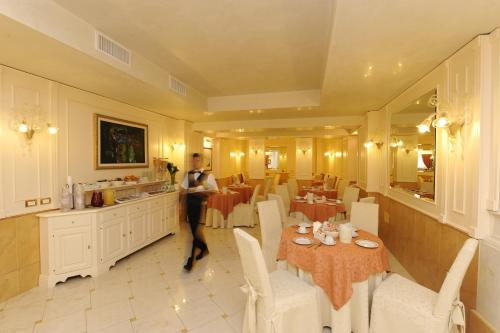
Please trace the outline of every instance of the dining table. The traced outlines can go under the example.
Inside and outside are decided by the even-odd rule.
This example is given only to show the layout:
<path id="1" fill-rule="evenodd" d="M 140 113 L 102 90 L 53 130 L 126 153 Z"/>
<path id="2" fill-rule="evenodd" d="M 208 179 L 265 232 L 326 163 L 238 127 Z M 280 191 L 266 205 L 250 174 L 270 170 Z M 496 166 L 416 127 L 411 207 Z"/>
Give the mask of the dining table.
<path id="1" fill-rule="evenodd" d="M 323 202 L 319 202 L 315 201 L 313 203 L 309 203 L 304 199 L 294 199 L 290 201 L 290 214 L 296 218 L 300 220 L 309 221 L 322 221 L 320 222 L 335 220 L 337 213 L 342 213 L 346 211 L 345 204 L 335 199 L 328 199 Z"/>
<path id="2" fill-rule="evenodd" d="M 237 185 L 229 185 L 228 188 L 231 191 L 240 193 L 241 197 L 242 203 L 249 203 L 253 193 L 253 188 L 250 186 L 246 184 L 239 184 Z"/>
<path id="3" fill-rule="evenodd" d="M 229 190 L 226 192 L 217 192 L 210 195 L 207 200 L 205 226 L 215 228 L 229 228 L 233 227 L 233 213 L 234 207 L 242 202 L 242 195 L 238 192 Z"/>
<path id="4" fill-rule="evenodd" d="M 306 196 L 307 193 L 312 193 L 317 196 L 321 196 L 320 197 L 324 196 L 329 199 L 337 199 L 337 190 L 333 189 L 325 189 L 322 187 L 303 187 L 298 191 L 298 195 L 302 197 Z"/>
<path id="5" fill-rule="evenodd" d="M 313 236 L 311 228 L 307 228 L 307 234 L 297 234 L 297 226 L 291 226 L 283 230 L 277 257 L 279 266 L 290 271 L 304 281 L 317 287 L 320 292 L 321 318 L 323 326 L 330 326 L 332 333 L 369 333 L 369 313 L 372 296 L 375 289 L 381 282 L 390 268 L 387 250 L 382 240 L 375 235 L 363 230 L 357 230 L 357 236 L 349 243 L 341 243 L 337 237 L 335 245 L 325 245 Z M 357 240 L 368 240 L 376 242 L 377 248 L 365 248 L 353 243 Z M 294 241 L 299 236 L 309 238 L 313 245 L 299 245 Z"/>

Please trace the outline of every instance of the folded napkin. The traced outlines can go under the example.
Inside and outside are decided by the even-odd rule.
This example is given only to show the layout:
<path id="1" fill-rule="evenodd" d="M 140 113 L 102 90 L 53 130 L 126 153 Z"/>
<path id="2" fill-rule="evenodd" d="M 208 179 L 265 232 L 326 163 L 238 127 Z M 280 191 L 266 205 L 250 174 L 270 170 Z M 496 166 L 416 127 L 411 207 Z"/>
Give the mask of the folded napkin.
<path id="1" fill-rule="evenodd" d="M 321 229 L 322 225 L 322 223 L 318 221 L 314 221 L 316 222 L 313 222 L 313 234 L 314 234 Z"/>

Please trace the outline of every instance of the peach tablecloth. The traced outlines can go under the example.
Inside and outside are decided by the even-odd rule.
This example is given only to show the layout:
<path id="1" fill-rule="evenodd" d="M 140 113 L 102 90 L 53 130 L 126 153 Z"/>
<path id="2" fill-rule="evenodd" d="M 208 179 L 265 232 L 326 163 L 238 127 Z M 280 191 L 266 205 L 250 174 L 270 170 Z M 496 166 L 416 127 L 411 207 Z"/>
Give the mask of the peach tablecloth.
<path id="1" fill-rule="evenodd" d="M 242 185 L 244 186 L 228 186 L 228 189 L 232 191 L 234 191 L 240 193 L 242 202 L 244 203 L 248 203 L 252 197 L 253 191 L 252 187 L 247 185 Z"/>
<path id="2" fill-rule="evenodd" d="M 290 205 L 290 213 L 296 212 L 300 212 L 306 216 L 310 221 L 327 221 L 331 218 L 334 218 L 337 214 L 345 211 L 345 207 L 343 203 L 339 204 L 332 205 L 325 203 L 319 203 L 309 204 L 305 202 L 295 200 L 291 200 Z"/>
<path id="3" fill-rule="evenodd" d="M 353 244 L 344 244 L 339 242 L 334 246 L 309 247 L 295 244 L 292 239 L 300 235 L 296 231 L 297 227 L 289 227 L 283 230 L 278 256 L 278 260 L 284 260 L 300 269 L 311 273 L 314 283 L 323 289 L 335 309 L 339 309 L 349 301 L 353 293 L 353 283 L 368 280 L 371 275 L 388 271 L 390 267 L 386 248 L 381 240 L 376 236 L 362 230 L 358 230 L 359 236 L 355 239 L 369 239 L 379 243 L 379 247 L 375 249 L 366 249 Z M 311 230 L 307 236 L 313 238 Z"/>
<path id="4" fill-rule="evenodd" d="M 302 188 L 304 189 L 299 190 L 298 195 L 303 197 L 309 192 L 314 194 L 317 196 L 324 196 L 329 199 L 336 199 L 337 197 L 337 190 L 333 190 L 313 189 L 306 189 Z"/>
<path id="5" fill-rule="evenodd" d="M 236 205 L 242 202 L 242 198 L 241 194 L 236 192 L 237 193 L 229 193 L 225 194 L 221 193 L 215 193 L 209 196 L 207 202 L 207 209 L 211 208 L 220 211 L 220 212 L 226 220 L 229 214 L 231 213 Z"/>

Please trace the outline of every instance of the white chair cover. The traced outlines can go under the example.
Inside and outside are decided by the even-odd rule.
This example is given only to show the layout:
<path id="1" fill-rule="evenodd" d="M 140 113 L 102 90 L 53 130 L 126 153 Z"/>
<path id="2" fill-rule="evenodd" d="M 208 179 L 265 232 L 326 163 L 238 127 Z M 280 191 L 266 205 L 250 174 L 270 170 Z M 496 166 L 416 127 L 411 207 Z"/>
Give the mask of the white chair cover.
<path id="1" fill-rule="evenodd" d="M 296 225 L 303 221 L 302 219 L 298 219 L 294 217 L 288 216 L 288 215 L 282 201 L 282 197 L 276 194 L 270 193 L 268 195 L 269 200 L 273 200 L 277 201 L 279 210 L 280 212 L 281 222 L 283 227 L 287 227 L 291 225 Z"/>
<path id="2" fill-rule="evenodd" d="M 346 187 L 345 190 L 343 198 L 344 206 L 345 204 L 346 214 L 348 216 L 350 216 L 351 210 L 351 205 L 353 202 L 357 202 L 359 197 L 359 188 L 355 187 Z"/>
<path id="3" fill-rule="evenodd" d="M 251 199 L 249 203 L 241 203 L 235 206 L 233 212 L 233 219 L 232 221 L 234 226 L 244 226 L 253 227 L 255 224 L 255 205 L 257 198 L 258 193 L 260 189 L 260 183 L 254 189 Z"/>
<path id="4" fill-rule="evenodd" d="M 287 185 L 277 185 L 275 188 L 275 193 L 281 197 L 285 210 L 287 216 L 288 215 L 290 208 L 290 197 L 288 192 Z"/>
<path id="5" fill-rule="evenodd" d="M 266 268 L 262 252 L 256 239 L 240 229 L 235 229 L 234 232 L 241 259 L 246 284 L 241 288 L 247 295 L 247 301 L 243 324 L 242 333 L 320 333 L 322 329 L 320 321 L 317 298 L 315 289 L 299 279 L 287 271 L 279 270 L 269 274 Z"/>
<path id="6" fill-rule="evenodd" d="M 273 180 L 273 177 L 265 177 L 264 182 L 264 188 L 263 195 L 258 195 L 257 200 L 258 201 L 263 201 L 267 200 L 267 196 L 271 188 Z"/>
<path id="7" fill-rule="evenodd" d="M 290 198 L 295 198 L 296 195 L 297 197 L 298 191 L 298 184 L 296 179 L 294 178 L 289 178 L 287 183 L 289 192 Z"/>
<path id="8" fill-rule="evenodd" d="M 282 227 L 281 219 L 277 201 L 273 200 L 268 200 L 257 203 L 260 225 L 262 245 L 262 250 L 268 272 L 276 271 L 277 260 L 276 260 L 281 239 Z"/>
<path id="9" fill-rule="evenodd" d="M 338 180 L 336 185 L 337 193 L 337 197 L 341 199 L 343 198 L 345 189 L 347 185 L 347 181 L 346 180 L 341 178 L 341 179 Z"/>
<path id="10" fill-rule="evenodd" d="M 371 203 L 375 203 L 375 197 L 367 197 L 359 199 L 359 202 Z"/>
<path id="11" fill-rule="evenodd" d="M 394 273 L 381 284 L 374 294 L 372 306 L 370 333 L 394 333 L 398 332 L 413 333 L 435 333 L 456 332 L 458 328 L 461 332 L 465 332 L 465 311 L 463 303 L 459 299 L 459 292 L 463 279 L 477 248 L 478 241 L 474 239 L 467 239 L 446 277 L 439 294 L 402 277 Z"/>
<path id="12" fill-rule="evenodd" d="M 378 214 L 379 206 L 378 204 L 361 202 L 352 202 L 351 211 L 350 222 L 355 226 L 371 233 L 378 236 Z"/>

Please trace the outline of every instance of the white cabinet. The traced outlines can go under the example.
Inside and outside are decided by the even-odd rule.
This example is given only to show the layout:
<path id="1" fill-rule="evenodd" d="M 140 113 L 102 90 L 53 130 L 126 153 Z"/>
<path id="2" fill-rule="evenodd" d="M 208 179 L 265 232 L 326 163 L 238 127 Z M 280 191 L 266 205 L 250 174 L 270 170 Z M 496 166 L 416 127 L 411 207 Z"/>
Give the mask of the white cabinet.
<path id="1" fill-rule="evenodd" d="M 128 242 L 128 237 L 127 222 L 125 217 L 120 217 L 109 220 L 101 220 L 98 230 L 98 237 L 99 259 L 102 264 L 110 261 L 115 261 L 127 254 Z"/>
<path id="2" fill-rule="evenodd" d="M 120 259 L 161 238 L 178 230 L 178 192 L 174 192 L 160 195 L 114 206 L 97 209 L 87 209 L 80 211 L 61 212 L 57 211 L 40 214 L 40 242 L 41 268 L 40 285 L 49 287 L 53 287 L 57 282 L 63 281 L 72 276 L 96 276 L 106 271 Z"/>
<path id="3" fill-rule="evenodd" d="M 88 225 L 58 229 L 55 229 L 52 234 L 54 253 L 54 268 L 53 270 L 55 274 L 61 274 L 73 271 L 85 269 L 91 267 L 92 241 L 91 243 L 92 235 L 90 224 Z"/>

